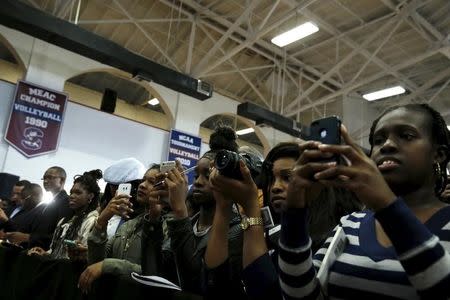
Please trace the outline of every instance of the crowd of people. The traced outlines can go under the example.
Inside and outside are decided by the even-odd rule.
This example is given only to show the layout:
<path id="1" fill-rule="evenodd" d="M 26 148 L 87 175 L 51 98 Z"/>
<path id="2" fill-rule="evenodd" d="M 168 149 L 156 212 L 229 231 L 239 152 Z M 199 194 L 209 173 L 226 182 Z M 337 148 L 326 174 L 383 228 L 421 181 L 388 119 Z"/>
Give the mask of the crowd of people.
<path id="1" fill-rule="evenodd" d="M 263 160 L 247 147 L 238 147 L 234 130 L 226 126 L 218 126 L 210 138 L 210 150 L 201 157 L 195 168 L 195 180 L 190 188 L 182 164 L 177 160 L 175 168 L 162 173 L 159 164 L 153 164 L 147 168 L 134 158 L 122 159 L 103 171 L 94 169 L 76 177 L 68 195 L 63 188 L 68 175 L 61 166 L 50 167 L 43 175 L 43 188 L 53 194 L 53 201 L 42 205 L 42 190 L 40 185 L 22 179 L 14 185 L 7 205 L 0 209 L 0 240 L 20 247 L 29 256 L 77 261 L 85 267 L 78 280 L 79 290 L 85 294 L 93 293 L 93 283 L 106 274 L 119 278 L 130 278 L 132 273 L 162 276 L 185 290 L 212 299 L 319 299 L 330 298 L 353 299 L 448 299 L 450 295 L 450 207 L 446 204 L 450 191 L 447 187 L 447 165 L 450 159 L 450 136 L 442 116 L 427 104 L 411 104 L 390 109 L 373 122 L 370 132 L 370 152 L 366 152 L 353 141 L 344 125 L 339 129 L 344 143 L 337 145 L 326 145 L 317 141 L 285 142 L 275 145 Z M 236 153 L 239 158 L 232 172 L 225 172 L 218 160 L 225 153 Z M 131 194 L 121 194 L 117 189 L 120 183 L 131 183 Z M 103 177 L 108 184 L 102 192 L 97 181 Z M 328 159 L 336 155 L 346 158 L 340 163 Z"/>

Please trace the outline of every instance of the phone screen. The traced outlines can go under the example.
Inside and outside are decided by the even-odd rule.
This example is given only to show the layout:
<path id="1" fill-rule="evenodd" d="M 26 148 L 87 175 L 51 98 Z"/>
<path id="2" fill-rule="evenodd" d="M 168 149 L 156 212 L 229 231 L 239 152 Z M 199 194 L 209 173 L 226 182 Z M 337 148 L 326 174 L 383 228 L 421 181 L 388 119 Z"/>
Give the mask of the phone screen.
<path id="1" fill-rule="evenodd" d="M 121 183 L 123 184 L 119 184 L 117 191 L 117 195 L 123 194 L 127 195 L 131 195 L 131 190 L 132 186 L 131 183 Z"/>

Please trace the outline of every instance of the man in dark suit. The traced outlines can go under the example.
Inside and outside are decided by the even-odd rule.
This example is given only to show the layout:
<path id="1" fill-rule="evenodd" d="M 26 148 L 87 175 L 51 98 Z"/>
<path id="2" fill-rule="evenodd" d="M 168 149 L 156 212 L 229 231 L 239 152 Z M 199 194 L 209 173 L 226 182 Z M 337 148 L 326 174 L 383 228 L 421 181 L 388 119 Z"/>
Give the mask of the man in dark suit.
<path id="1" fill-rule="evenodd" d="M 38 246 L 44 249 L 48 249 L 55 229 L 59 220 L 65 217 L 69 217 L 73 215 L 73 211 L 69 208 L 69 197 L 64 188 L 65 181 L 67 176 L 65 170 L 58 166 L 53 166 L 44 172 L 43 181 L 44 189 L 51 192 L 54 197 L 52 202 L 43 205 L 42 212 L 31 232 L 29 242 L 29 247 L 33 247 Z"/>
<path id="2" fill-rule="evenodd" d="M 37 184 L 32 183 L 24 186 L 21 192 L 22 204 L 20 212 L 10 218 L 0 213 L 0 228 L 3 228 L 6 232 L 6 236 L 9 241 L 17 244 L 28 243 L 32 229 L 38 218 L 42 212 L 42 207 L 37 207 L 42 200 L 43 193 L 42 192 L 42 188 Z"/>
<path id="3" fill-rule="evenodd" d="M 8 218 L 12 218 L 18 214 L 19 214 L 22 209 L 23 202 L 22 191 L 24 187 L 29 185 L 31 183 L 27 180 L 19 180 L 13 187 L 10 200 L 11 202 L 11 206 L 6 212 L 6 216 L 7 214 Z"/>
<path id="4" fill-rule="evenodd" d="M 22 191 L 25 187 L 30 185 L 30 182 L 26 180 L 20 180 L 14 185 L 11 193 L 10 204 L 11 204 L 8 209 L 4 210 L 0 208 L 0 230 L 3 232 L 0 234 L 0 238 L 5 238 L 4 232 L 6 228 L 8 221 L 20 216 L 20 215 L 24 213 L 23 208 L 23 202 Z"/>

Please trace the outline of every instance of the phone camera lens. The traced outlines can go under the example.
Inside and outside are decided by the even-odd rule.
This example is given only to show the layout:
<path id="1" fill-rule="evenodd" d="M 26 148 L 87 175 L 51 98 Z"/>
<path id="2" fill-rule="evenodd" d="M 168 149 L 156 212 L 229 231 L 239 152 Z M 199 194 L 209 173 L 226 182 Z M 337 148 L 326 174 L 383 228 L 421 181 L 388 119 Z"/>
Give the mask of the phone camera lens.
<path id="1" fill-rule="evenodd" d="M 320 136 L 321 138 L 325 138 L 327 135 L 327 130 L 326 129 L 322 129 L 320 132 Z"/>

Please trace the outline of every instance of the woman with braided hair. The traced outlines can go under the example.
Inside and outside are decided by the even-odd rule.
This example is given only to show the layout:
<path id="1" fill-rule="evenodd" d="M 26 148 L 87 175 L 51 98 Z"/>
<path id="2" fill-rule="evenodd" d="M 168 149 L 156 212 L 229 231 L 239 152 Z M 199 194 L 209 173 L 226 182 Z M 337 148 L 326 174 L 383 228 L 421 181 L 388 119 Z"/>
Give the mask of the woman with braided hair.
<path id="1" fill-rule="evenodd" d="M 229 241 L 229 268 L 205 268 L 204 261 L 205 252 L 210 239 L 214 232 L 213 220 L 219 206 L 228 204 L 215 197 L 209 181 L 210 172 L 217 154 L 220 150 L 225 150 L 237 152 L 238 148 L 236 141 L 237 136 L 231 127 L 219 125 L 211 135 L 209 143 L 210 149 L 198 161 L 195 170 L 195 179 L 192 191 L 192 202 L 199 207 L 199 212 L 190 218 L 186 207 L 187 185 L 186 178 L 181 172 L 181 165 L 177 161 L 177 168 L 169 171 L 165 180 L 166 183 L 163 188 L 155 188 L 150 194 L 152 199 L 157 199 L 161 196 L 168 195 L 169 203 L 173 216 L 167 220 L 167 225 L 171 248 L 174 252 L 178 267 L 183 290 L 200 294 L 205 291 L 205 282 L 214 285 L 217 280 L 227 282 L 240 283 L 239 276 L 241 267 L 242 237 L 239 225 L 239 215 L 229 206 L 229 212 L 225 227 Z M 237 286 L 234 284 L 230 284 L 230 289 Z"/>
<path id="2" fill-rule="evenodd" d="M 331 298 L 376 299 L 448 299 L 450 295 L 448 287 L 450 283 L 450 206 L 440 200 L 440 196 L 447 183 L 446 166 L 450 158 L 448 132 L 442 116 L 426 104 L 411 104 L 390 109 L 373 122 L 369 138 L 371 146 L 370 159 L 362 152 L 350 137 L 345 127 L 340 128 L 345 145 L 326 145 L 316 142 L 307 142 L 301 145 L 304 150 L 294 169 L 293 177 L 289 185 L 285 211 L 283 211 L 279 259 L 281 288 L 285 299 L 322 299 L 324 295 Z M 305 226 L 310 203 L 316 201 L 318 192 L 325 186 L 340 187 L 354 192 L 369 209 L 343 217 L 340 225 L 315 255 L 311 257 L 311 241 Z M 331 163 L 317 163 L 318 158 L 328 157 L 333 154 L 345 155 L 352 164 L 338 165 Z M 328 260 L 325 254 L 334 252 L 337 257 L 334 261 Z M 332 238 L 339 241 L 340 246 L 333 248 Z M 317 276 L 317 272 L 322 266 L 324 276 Z"/>
<path id="3" fill-rule="evenodd" d="M 102 178 L 102 171 L 97 169 L 85 173 L 74 178 L 74 184 L 70 191 L 69 206 L 74 212 L 74 216 L 70 218 L 66 217 L 60 220 L 54 233 L 50 249 L 46 251 L 39 247 L 35 247 L 29 250 L 28 254 L 45 255 L 50 255 L 51 258 L 58 259 L 69 259 L 67 248 L 64 240 L 71 240 L 77 243 L 76 247 L 86 248 L 88 236 L 98 216 L 97 208 L 99 199 L 100 191 L 97 181 Z"/>
<path id="4" fill-rule="evenodd" d="M 281 142 L 269 151 L 262 165 L 262 171 L 259 178 L 259 185 L 263 192 L 264 206 L 269 207 L 275 226 L 267 228 L 260 226 L 249 226 L 244 230 L 243 253 L 243 264 L 242 281 L 245 286 L 248 299 L 268 299 L 272 300 L 281 299 L 281 295 L 277 272 L 278 244 L 280 229 L 280 217 L 285 205 L 288 185 L 296 162 L 301 153 L 299 146 L 296 142 Z M 314 204 L 308 217 L 309 232 L 313 242 L 313 248 L 318 249 L 332 230 L 338 223 L 341 217 L 354 211 L 360 210 L 361 206 L 353 194 L 341 189 L 328 188 L 323 190 L 318 200 Z M 250 190 L 256 191 L 256 184 L 249 178 L 245 183 L 224 177 L 213 171 L 211 175 L 213 186 L 222 191 L 227 198 L 235 200 L 242 206 L 243 213 L 246 217 L 255 218 L 261 217 L 260 208 L 256 199 L 256 195 Z M 207 266 L 212 262 L 219 261 L 219 251 L 207 251 L 205 262 Z M 225 291 L 230 288 L 225 284 L 219 291 Z"/>

